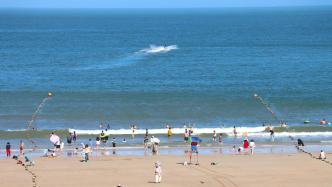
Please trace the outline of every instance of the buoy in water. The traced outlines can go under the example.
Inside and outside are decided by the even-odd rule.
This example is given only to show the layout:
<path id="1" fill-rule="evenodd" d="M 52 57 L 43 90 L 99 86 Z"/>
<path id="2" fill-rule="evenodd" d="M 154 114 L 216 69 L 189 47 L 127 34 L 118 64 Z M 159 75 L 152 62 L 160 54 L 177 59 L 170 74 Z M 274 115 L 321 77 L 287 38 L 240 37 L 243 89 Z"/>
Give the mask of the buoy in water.
<path id="1" fill-rule="evenodd" d="M 48 95 L 50 97 L 54 96 L 53 95 L 53 93 L 49 92 Z"/>

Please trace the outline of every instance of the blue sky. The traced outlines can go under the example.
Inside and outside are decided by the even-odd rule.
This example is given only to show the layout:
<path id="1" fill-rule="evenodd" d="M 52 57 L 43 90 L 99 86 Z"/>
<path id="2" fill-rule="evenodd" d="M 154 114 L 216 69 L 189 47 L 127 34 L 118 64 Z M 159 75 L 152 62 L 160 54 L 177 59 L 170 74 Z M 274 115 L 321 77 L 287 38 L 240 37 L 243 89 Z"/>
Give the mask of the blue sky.
<path id="1" fill-rule="evenodd" d="M 313 6 L 332 5 L 332 0 L 0 0 L 0 7 L 25 8 L 189 8 L 212 7 L 265 7 L 288 6 Z"/>

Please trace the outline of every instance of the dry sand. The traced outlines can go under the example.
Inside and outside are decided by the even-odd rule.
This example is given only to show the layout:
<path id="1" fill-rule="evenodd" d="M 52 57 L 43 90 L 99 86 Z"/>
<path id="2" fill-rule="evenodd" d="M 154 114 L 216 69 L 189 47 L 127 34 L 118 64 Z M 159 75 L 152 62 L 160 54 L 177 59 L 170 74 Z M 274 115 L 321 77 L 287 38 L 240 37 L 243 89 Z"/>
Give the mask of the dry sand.
<path id="1" fill-rule="evenodd" d="M 283 154 L 263 154 L 250 156 L 248 155 L 205 155 L 200 158 L 200 165 L 183 166 L 184 157 L 179 156 L 165 155 L 161 156 L 133 157 L 123 157 L 115 156 L 91 158 L 90 162 L 84 163 L 79 162 L 80 157 L 68 158 L 35 158 L 36 166 L 30 168 L 37 176 L 37 187 L 114 187 L 121 183 L 123 187 L 146 187 L 153 186 L 192 187 L 234 187 L 238 186 L 249 187 L 267 187 L 312 187 L 316 186 L 323 187 L 332 187 L 332 165 L 326 163 L 309 157 L 307 154 L 300 153 L 291 155 Z M 2 159 L 0 163 L 1 172 L 0 176 L 1 186 L 6 187 L 29 187 L 33 186 L 31 175 L 21 166 L 11 159 Z M 162 163 L 163 175 L 163 181 L 159 184 L 154 184 L 154 162 L 158 160 Z M 216 162 L 218 165 L 211 165 L 211 162 Z"/>

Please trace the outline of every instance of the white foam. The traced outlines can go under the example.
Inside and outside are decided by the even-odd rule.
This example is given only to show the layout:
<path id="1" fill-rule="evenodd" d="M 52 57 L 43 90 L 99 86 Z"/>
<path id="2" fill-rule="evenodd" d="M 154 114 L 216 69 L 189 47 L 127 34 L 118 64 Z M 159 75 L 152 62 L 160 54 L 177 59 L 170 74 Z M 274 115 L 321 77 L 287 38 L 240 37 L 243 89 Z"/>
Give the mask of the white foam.
<path id="1" fill-rule="evenodd" d="M 150 45 L 150 47 L 148 48 L 143 49 L 137 52 L 137 53 L 142 54 L 149 54 L 160 53 L 164 53 L 174 50 L 178 49 L 177 45 L 162 46 Z"/>
<path id="2" fill-rule="evenodd" d="M 330 137 L 332 136 L 332 132 L 276 132 L 274 133 L 275 137 L 287 137 L 291 136 L 296 137 L 310 136 L 312 137 L 316 136 L 321 137 Z M 270 136 L 270 133 L 268 132 L 262 132 L 260 133 L 248 133 L 249 136 L 264 137 Z"/>
<path id="3" fill-rule="evenodd" d="M 270 133 L 265 131 L 267 127 L 236 127 L 237 135 L 242 136 L 245 134 L 252 137 L 269 137 Z M 275 137 L 286 137 L 290 136 L 297 137 L 309 136 L 314 137 L 314 136 L 323 137 L 332 137 L 332 132 L 275 132 Z M 223 133 L 229 136 L 234 136 L 232 127 L 228 127 L 224 128 L 192 128 L 193 132 L 197 135 L 202 134 L 212 134 L 214 130 L 218 133 Z M 133 134 L 131 129 L 110 129 L 106 131 L 104 129 L 104 133 L 108 135 L 131 135 Z M 89 130 L 73 129 L 69 129 L 69 132 L 76 132 L 76 134 L 85 135 L 96 135 L 100 134 L 102 130 Z M 148 129 L 149 134 L 167 134 L 168 129 L 165 128 L 161 129 Z M 172 128 L 172 134 L 184 134 L 186 128 Z M 144 135 L 147 131 L 144 129 L 136 129 L 134 135 Z"/>
<path id="4" fill-rule="evenodd" d="M 233 128 L 227 127 L 229 128 L 192 128 L 194 134 L 212 134 L 215 129 L 216 133 L 220 133 L 233 134 Z M 262 132 L 264 131 L 266 127 L 237 127 L 236 129 L 239 135 L 243 133 L 249 133 Z M 133 130 L 129 129 L 119 129 L 113 130 L 115 129 L 110 129 L 106 131 L 104 130 L 105 134 L 112 135 L 131 135 Z M 96 135 L 101 133 L 101 130 L 87 130 L 73 129 L 69 129 L 69 132 L 74 132 L 75 130 L 76 134 L 79 134 Z M 168 129 L 164 128 L 162 129 L 150 129 L 148 130 L 149 134 L 167 134 L 168 130 Z M 172 134 L 182 134 L 185 132 L 185 128 L 172 128 Z M 136 129 L 134 134 L 145 134 L 147 130 L 143 129 Z"/>

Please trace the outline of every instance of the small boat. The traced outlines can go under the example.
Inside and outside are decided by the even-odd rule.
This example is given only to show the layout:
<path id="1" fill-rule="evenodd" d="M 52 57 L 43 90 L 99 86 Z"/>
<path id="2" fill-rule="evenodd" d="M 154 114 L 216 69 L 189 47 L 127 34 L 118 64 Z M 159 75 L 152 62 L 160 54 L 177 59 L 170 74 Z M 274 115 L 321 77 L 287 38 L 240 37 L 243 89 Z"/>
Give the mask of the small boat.
<path id="1" fill-rule="evenodd" d="M 312 122 L 308 120 L 306 120 L 305 119 L 304 124 L 308 124 Z"/>

